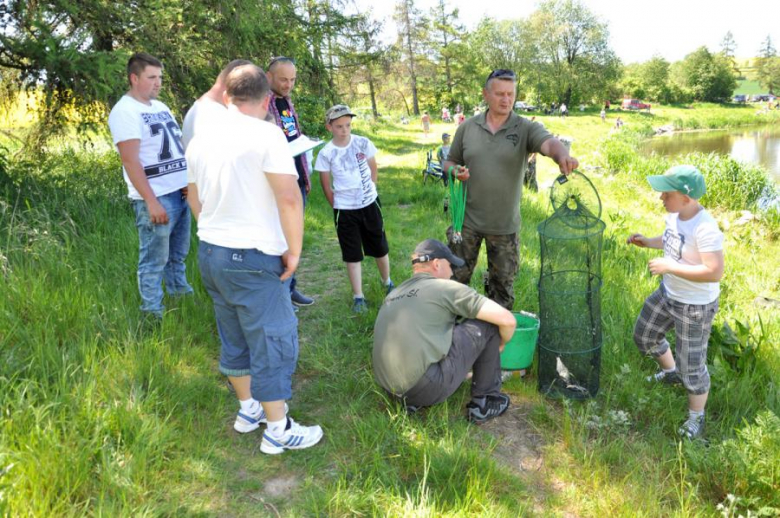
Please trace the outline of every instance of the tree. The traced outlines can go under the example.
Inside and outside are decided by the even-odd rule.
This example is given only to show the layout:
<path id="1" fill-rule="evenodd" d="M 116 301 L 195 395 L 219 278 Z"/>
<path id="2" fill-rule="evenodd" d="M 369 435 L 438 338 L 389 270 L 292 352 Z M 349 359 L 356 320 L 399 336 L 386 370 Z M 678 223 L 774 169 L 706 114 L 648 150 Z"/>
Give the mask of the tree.
<path id="1" fill-rule="evenodd" d="M 340 83 L 344 85 L 353 99 L 357 99 L 365 95 L 362 89 L 364 85 L 368 85 L 368 94 L 374 119 L 379 117 L 377 99 L 383 82 L 378 80 L 381 75 L 381 69 L 388 58 L 388 49 L 378 40 L 382 29 L 382 24 L 371 20 L 366 16 L 359 16 L 355 32 L 351 37 L 345 37 L 343 42 L 340 46 L 339 66 Z"/>
<path id="2" fill-rule="evenodd" d="M 523 20 L 507 20 L 497 21 L 486 17 L 480 22 L 470 40 L 474 55 L 478 57 L 481 68 L 480 78 L 483 80 L 491 70 L 503 68 L 515 71 L 518 76 L 519 89 L 523 90 L 538 84 L 538 68 L 534 65 L 539 63 L 539 53 L 533 43 L 533 36 L 528 22 Z"/>
<path id="3" fill-rule="evenodd" d="M 459 9 L 447 10 L 446 0 L 439 0 L 438 4 L 432 9 L 433 30 L 431 36 L 431 42 L 436 51 L 435 59 L 443 75 L 444 82 L 443 89 L 446 95 L 444 101 L 447 105 L 452 102 L 456 76 L 456 68 L 459 68 L 459 56 L 462 56 L 462 41 L 467 29 L 459 22 Z"/>
<path id="4" fill-rule="evenodd" d="M 609 46 L 609 32 L 606 23 L 601 21 L 578 0 L 545 0 L 531 16 L 530 21 L 531 32 L 539 53 L 541 75 L 557 101 L 569 104 L 601 97 L 601 93 L 618 77 L 620 64 L 619 60 Z"/>
<path id="5" fill-rule="evenodd" d="M 705 47 L 701 47 L 685 57 L 680 66 L 678 79 L 691 93 L 694 100 L 712 102 L 721 102 L 730 98 L 737 85 L 735 74 L 727 58 L 719 54 L 713 54 Z"/>
<path id="6" fill-rule="evenodd" d="M 412 97 L 412 106 L 414 115 L 420 115 L 418 88 L 417 63 L 425 47 L 424 43 L 427 38 L 427 26 L 428 22 L 419 9 L 415 7 L 413 0 L 400 0 L 396 5 L 394 17 L 398 30 L 398 38 L 397 45 L 403 58 L 408 72 Z"/>
<path id="7" fill-rule="evenodd" d="M 770 93 L 773 93 L 775 88 L 780 84 L 780 77 L 778 77 L 778 59 L 776 50 L 771 41 L 771 36 L 768 35 L 761 45 L 759 52 L 759 58 L 756 60 L 757 74 L 759 82 L 762 86 L 766 87 Z"/>
<path id="8" fill-rule="evenodd" d="M 735 54 L 737 46 L 736 42 L 733 37 L 732 31 L 728 31 L 721 42 L 721 54 L 728 59 L 735 73 L 740 74 L 740 71 L 737 65 Z"/>
<path id="9" fill-rule="evenodd" d="M 165 68 L 163 99 L 176 112 L 182 113 L 212 82 L 222 67 L 230 60 L 241 57 L 263 65 L 274 55 L 294 56 L 299 69 L 298 108 L 302 119 L 319 119 L 325 100 L 333 97 L 328 68 L 321 50 L 329 39 L 349 30 L 349 20 L 330 7 L 332 0 L 307 0 L 300 2 L 281 0 L 193 0 L 186 5 L 178 2 L 107 2 L 103 0 L 7 0 L 0 7 L 0 67 L 19 72 L 15 88 L 35 90 L 41 98 L 38 126 L 28 135 L 29 149 L 40 150 L 47 138 L 68 125 L 76 123 L 81 127 L 104 126 L 107 110 L 128 88 L 124 67 L 131 52 L 143 50 L 161 59 Z"/>
<path id="10" fill-rule="evenodd" d="M 780 57 L 776 56 L 766 58 L 762 58 L 758 71 L 758 79 L 762 87 L 767 88 L 768 92 L 774 94 L 780 83 Z"/>
<path id="11" fill-rule="evenodd" d="M 735 53 L 737 46 L 731 31 L 728 31 L 721 42 L 721 53 L 725 56 L 730 58 L 733 60 L 735 57 Z"/>
<path id="12" fill-rule="evenodd" d="M 633 64 L 625 67 L 623 77 L 620 83 L 624 94 L 634 98 L 644 98 L 654 102 L 669 103 L 674 101 L 669 84 L 669 76 L 670 64 L 663 58 L 655 55 L 651 60 L 640 64 Z"/>
<path id="13" fill-rule="evenodd" d="M 671 92 L 669 86 L 669 72 L 670 64 L 663 58 L 655 55 L 652 59 L 642 65 L 640 73 L 644 87 L 646 91 L 647 98 L 657 102 L 666 103 L 672 102 Z"/>
<path id="14" fill-rule="evenodd" d="M 772 43 L 770 35 L 767 35 L 766 39 L 762 42 L 759 51 L 759 58 L 768 58 L 775 57 L 777 54 L 776 50 Z"/>

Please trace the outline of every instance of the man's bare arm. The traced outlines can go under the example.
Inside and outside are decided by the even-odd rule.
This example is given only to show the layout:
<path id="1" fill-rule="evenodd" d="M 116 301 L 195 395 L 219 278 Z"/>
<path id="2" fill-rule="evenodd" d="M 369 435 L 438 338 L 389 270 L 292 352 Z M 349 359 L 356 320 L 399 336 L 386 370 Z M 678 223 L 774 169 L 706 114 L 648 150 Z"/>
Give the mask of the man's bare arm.
<path id="1" fill-rule="evenodd" d="M 281 222 L 281 226 L 289 249 L 284 253 L 282 258 L 285 268 L 280 280 L 285 280 L 293 275 L 298 266 L 302 250 L 303 228 L 303 202 L 301 193 L 295 176 L 283 174 L 266 173 L 266 177 L 272 189 L 277 205 Z"/>

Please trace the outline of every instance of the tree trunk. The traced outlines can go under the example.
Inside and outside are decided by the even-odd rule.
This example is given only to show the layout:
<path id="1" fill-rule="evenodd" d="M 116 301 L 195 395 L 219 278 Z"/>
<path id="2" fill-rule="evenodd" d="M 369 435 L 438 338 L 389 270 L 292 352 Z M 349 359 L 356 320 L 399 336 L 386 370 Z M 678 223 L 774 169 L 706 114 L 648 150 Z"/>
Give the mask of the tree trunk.
<path id="1" fill-rule="evenodd" d="M 376 100 L 374 81 L 373 75 L 369 68 L 368 76 L 368 80 L 372 111 L 373 117 L 376 121 L 379 117 Z"/>
<path id="2" fill-rule="evenodd" d="M 409 60 L 410 79 L 413 101 L 413 107 L 414 115 L 416 116 L 420 114 L 418 98 L 417 83 L 415 69 L 415 64 L 413 48 L 411 38 L 412 40 L 412 28 L 408 5 L 405 11 L 406 24 L 407 48 Z"/>

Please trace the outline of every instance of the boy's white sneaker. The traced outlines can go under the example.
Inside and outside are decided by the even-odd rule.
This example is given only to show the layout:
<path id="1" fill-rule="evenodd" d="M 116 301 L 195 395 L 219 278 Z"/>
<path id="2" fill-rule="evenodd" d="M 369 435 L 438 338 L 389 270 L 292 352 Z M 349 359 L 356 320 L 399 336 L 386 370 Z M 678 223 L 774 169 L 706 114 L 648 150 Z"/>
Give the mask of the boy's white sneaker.
<path id="1" fill-rule="evenodd" d="M 274 438 L 267 429 L 264 431 L 260 448 L 261 452 L 268 454 L 282 454 L 285 450 L 300 449 L 304 449 L 313 446 L 319 442 L 323 435 L 321 427 L 317 425 L 313 426 L 303 426 L 295 422 L 292 418 L 288 417 L 286 429 L 280 438 Z"/>
<path id="2" fill-rule="evenodd" d="M 234 425 L 235 430 L 240 433 L 249 433 L 259 428 L 260 424 L 267 424 L 267 416 L 261 404 L 260 406 L 259 412 L 255 414 L 252 414 L 241 411 L 238 412 Z M 289 409 L 287 403 L 285 403 L 285 416 Z"/>

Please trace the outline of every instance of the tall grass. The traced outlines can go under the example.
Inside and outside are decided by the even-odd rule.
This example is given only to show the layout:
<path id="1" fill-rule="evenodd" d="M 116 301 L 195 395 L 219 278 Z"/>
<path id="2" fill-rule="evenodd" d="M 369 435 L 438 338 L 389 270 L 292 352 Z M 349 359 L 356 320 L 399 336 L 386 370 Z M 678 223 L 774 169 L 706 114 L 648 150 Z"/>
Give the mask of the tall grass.
<path id="1" fill-rule="evenodd" d="M 663 174 L 669 167 L 678 164 L 691 164 L 699 168 L 706 180 L 707 192 L 701 199 L 702 204 L 709 207 L 734 211 L 743 210 L 759 211 L 776 206 L 780 197 L 780 190 L 764 169 L 758 166 L 737 161 L 729 157 L 715 154 L 692 153 L 679 157 L 671 158 L 654 154 L 645 154 L 640 151 L 642 142 L 647 136 L 646 126 L 613 134 L 604 140 L 602 147 L 603 164 L 611 171 L 625 174 L 636 180 L 644 180 L 647 176 Z"/>
<path id="2" fill-rule="evenodd" d="M 645 271 L 653 252 L 627 248 L 623 243 L 629 231 L 660 232 L 663 213 L 649 189 L 611 174 L 591 174 L 604 202 L 603 307 L 604 345 L 600 396 L 586 403 L 551 402 L 538 395 L 534 378 L 507 382 L 522 437 L 534 435 L 541 460 L 538 470 L 522 471 L 515 462 L 515 442 L 464 422 L 465 386 L 448 402 L 411 417 L 386 398 L 373 382 L 370 363 L 373 322 L 383 291 L 372 263 L 364 267 L 364 286 L 372 310 L 357 319 L 350 312 L 350 290 L 336 241 L 331 211 L 315 186 L 306 215 L 305 254 L 299 274 L 300 286 L 318 302 L 300 311 L 301 354 L 290 411 L 298 421 L 322 424 L 326 437 L 316 448 L 275 457 L 260 454 L 257 434 L 239 436 L 231 430 L 237 405 L 216 369 L 219 345 L 208 295 L 201 286 L 193 253 L 188 259 L 188 274 L 196 289 L 194 297 L 169 300 L 162 327 L 147 327 L 139 313 L 135 279 L 137 237 L 116 154 L 63 151 L 38 161 L 0 161 L 0 383 L 0 515 L 180 515 L 389 516 L 648 515 L 710 515 L 733 494 L 742 512 L 780 509 L 774 460 L 780 451 L 776 439 L 780 400 L 777 383 L 780 367 L 778 311 L 751 305 L 756 295 L 780 299 L 778 258 L 780 244 L 762 238 L 759 230 L 770 223 L 755 221 L 727 234 L 727 271 L 710 359 L 713 388 L 708 410 L 709 449 L 697 444 L 676 444 L 674 432 L 685 413 L 685 393 L 646 385 L 643 378 L 653 370 L 653 362 L 640 357 L 631 341 L 631 329 L 642 300 L 657 284 Z M 357 123 L 357 132 L 370 136 L 379 147 L 380 183 L 395 283 L 409 276 L 408 253 L 421 238 L 443 237 L 448 221 L 441 208 L 444 188 L 423 184 L 419 164 L 423 151 L 436 145 L 435 139 L 424 140 L 417 128 Z M 515 287 L 518 309 L 537 310 L 538 240 L 535 228 L 550 212 L 545 192 L 523 194 L 520 271 Z M 573 137 L 584 166 L 595 165 L 602 150 L 594 147 L 607 133 L 596 115 L 572 116 L 565 122 L 550 117 L 547 126 Z M 542 186 L 552 181 L 555 169 L 543 158 L 538 169 Z M 483 256 L 472 284 L 480 290 Z"/>

